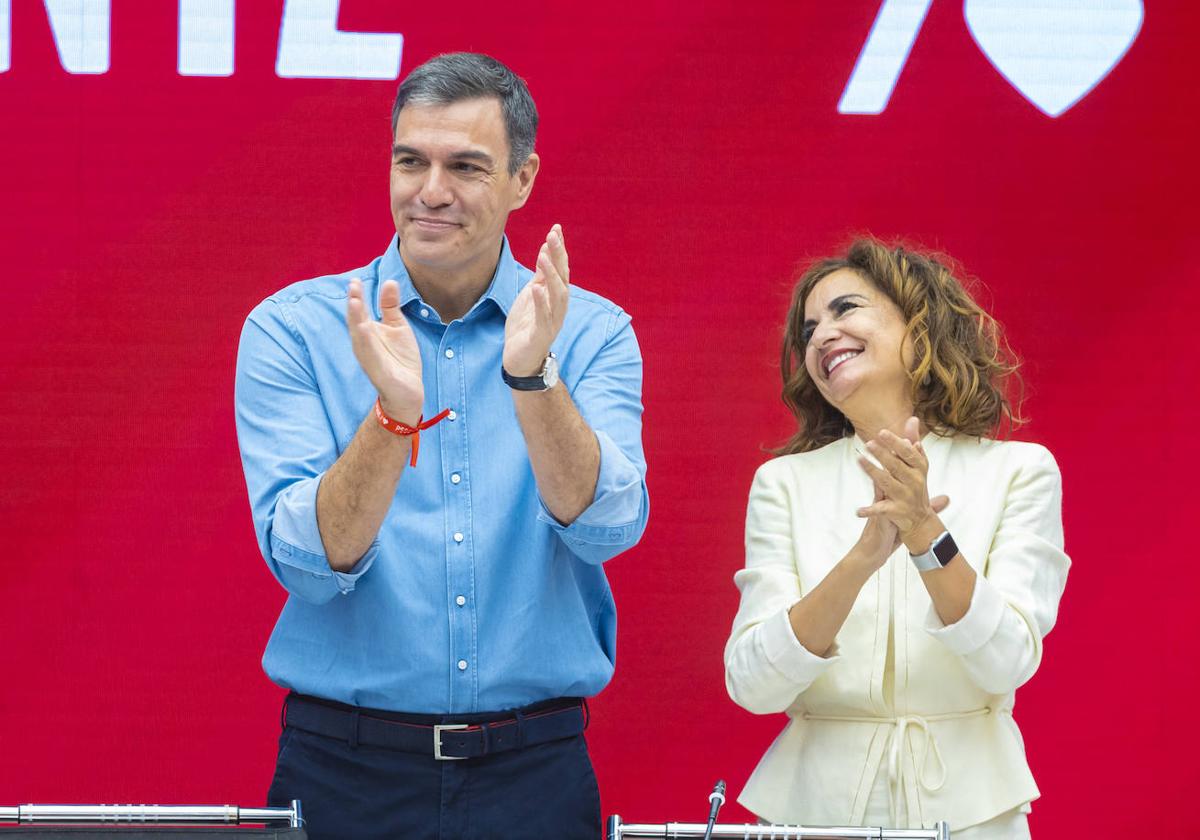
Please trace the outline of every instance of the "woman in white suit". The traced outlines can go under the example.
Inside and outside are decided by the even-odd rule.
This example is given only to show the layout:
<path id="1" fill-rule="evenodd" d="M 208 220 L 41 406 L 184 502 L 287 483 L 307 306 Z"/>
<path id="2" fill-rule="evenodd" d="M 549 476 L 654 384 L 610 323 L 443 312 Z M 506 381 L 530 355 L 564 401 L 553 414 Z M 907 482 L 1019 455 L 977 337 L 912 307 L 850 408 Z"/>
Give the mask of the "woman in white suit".
<path id="1" fill-rule="evenodd" d="M 1063 552 L 1060 475 L 1052 455 L 1040 445 L 992 439 L 998 429 L 1015 421 L 1004 387 L 1014 369 L 995 321 L 981 309 L 947 267 L 929 256 L 863 239 L 843 257 L 818 261 L 799 279 L 788 314 L 783 353 L 784 398 L 800 426 L 779 457 L 759 468 L 750 493 L 746 531 L 746 567 L 734 577 L 742 598 L 725 653 L 726 685 L 733 700 L 754 713 L 787 712 L 791 720 L 761 761 L 738 800 L 766 822 L 925 827 L 946 819 L 956 840 L 1028 837 L 1029 803 L 1038 796 L 1013 712 L 1015 690 L 1030 678 L 1042 660 L 1042 640 L 1054 624 L 1070 561 Z"/>

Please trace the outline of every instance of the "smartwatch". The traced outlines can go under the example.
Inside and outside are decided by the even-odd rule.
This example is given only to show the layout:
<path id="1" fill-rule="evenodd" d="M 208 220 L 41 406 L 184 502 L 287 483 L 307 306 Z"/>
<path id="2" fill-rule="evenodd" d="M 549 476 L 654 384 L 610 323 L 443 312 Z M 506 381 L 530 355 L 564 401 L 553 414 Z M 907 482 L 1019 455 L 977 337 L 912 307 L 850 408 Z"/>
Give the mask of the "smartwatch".
<path id="1" fill-rule="evenodd" d="M 521 377 L 511 375 L 502 367 L 501 371 L 503 380 L 511 389 L 523 391 L 542 391 L 552 389 L 559 382 L 558 367 L 558 360 L 554 353 L 550 352 L 545 360 L 542 371 L 535 376 Z"/>
<path id="2" fill-rule="evenodd" d="M 914 565 L 919 571 L 924 572 L 939 569 L 947 565 L 960 552 L 953 538 L 948 531 L 944 531 L 934 540 L 926 552 L 919 554 L 909 554 Z"/>

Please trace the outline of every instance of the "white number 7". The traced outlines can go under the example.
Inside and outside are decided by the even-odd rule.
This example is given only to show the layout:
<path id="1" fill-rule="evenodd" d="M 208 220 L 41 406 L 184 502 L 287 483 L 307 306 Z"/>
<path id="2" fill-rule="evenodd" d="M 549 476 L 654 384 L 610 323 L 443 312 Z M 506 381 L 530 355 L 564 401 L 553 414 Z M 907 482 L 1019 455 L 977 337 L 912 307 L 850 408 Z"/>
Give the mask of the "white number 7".
<path id="1" fill-rule="evenodd" d="M 886 108 L 895 85 L 905 65 L 912 46 L 918 36 L 932 0 L 884 0 L 838 104 L 838 112 L 853 114 L 879 114 Z"/>

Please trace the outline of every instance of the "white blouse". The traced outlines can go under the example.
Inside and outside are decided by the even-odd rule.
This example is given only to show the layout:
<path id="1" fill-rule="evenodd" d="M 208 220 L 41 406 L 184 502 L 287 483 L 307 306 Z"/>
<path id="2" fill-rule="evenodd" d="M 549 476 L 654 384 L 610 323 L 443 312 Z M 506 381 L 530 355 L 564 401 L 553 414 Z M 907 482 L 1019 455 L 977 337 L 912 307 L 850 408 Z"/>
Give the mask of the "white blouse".
<path id="1" fill-rule="evenodd" d="M 883 761 L 893 795 L 893 812 L 906 813 L 909 826 L 931 827 L 940 819 L 961 830 L 1029 802 L 1039 795 L 1026 760 L 1022 738 L 1012 715 L 1015 690 L 1032 676 L 1042 657 L 1042 639 L 1054 625 L 1070 562 L 1063 550 L 1060 473 L 1049 451 L 1036 444 L 927 435 L 923 442 L 929 461 L 929 495 L 947 494 L 952 502 L 941 518 L 978 576 L 967 614 L 956 623 L 944 627 L 903 545 L 863 587 L 826 659 L 804 649 L 791 630 L 787 610 L 816 585 L 855 544 L 865 523 L 854 511 L 872 500 L 872 482 L 855 462 L 862 442 L 850 436 L 814 451 L 772 459 L 757 471 L 750 494 L 746 530 L 746 567 L 734 576 L 742 598 L 725 651 L 726 684 L 731 698 L 747 710 L 762 714 L 786 711 L 791 720 L 765 754 L 738 800 L 756 815 L 775 823 L 861 824 L 872 786 Z"/>

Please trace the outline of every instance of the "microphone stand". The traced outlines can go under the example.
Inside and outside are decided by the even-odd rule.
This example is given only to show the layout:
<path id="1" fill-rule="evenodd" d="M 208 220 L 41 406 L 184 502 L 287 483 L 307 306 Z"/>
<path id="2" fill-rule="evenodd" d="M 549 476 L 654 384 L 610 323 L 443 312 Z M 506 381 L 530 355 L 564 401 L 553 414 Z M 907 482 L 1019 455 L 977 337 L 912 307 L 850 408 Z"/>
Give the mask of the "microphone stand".
<path id="1" fill-rule="evenodd" d="M 724 780 L 719 780 L 714 787 L 708 798 L 710 803 L 710 811 L 703 836 L 703 840 L 711 840 L 712 834 L 719 810 L 725 801 L 725 796 L 726 784 Z"/>

